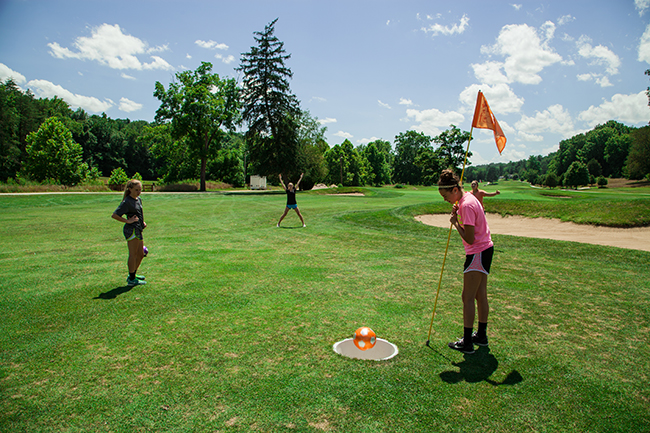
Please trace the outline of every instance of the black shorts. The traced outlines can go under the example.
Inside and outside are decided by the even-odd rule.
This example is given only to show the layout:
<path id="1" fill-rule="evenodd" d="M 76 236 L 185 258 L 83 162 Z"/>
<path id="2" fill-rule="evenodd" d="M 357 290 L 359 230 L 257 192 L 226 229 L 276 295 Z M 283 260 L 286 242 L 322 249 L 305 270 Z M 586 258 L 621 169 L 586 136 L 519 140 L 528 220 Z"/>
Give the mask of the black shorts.
<path id="1" fill-rule="evenodd" d="M 123 229 L 123 233 L 125 237 L 126 240 L 129 241 L 136 239 L 141 240 L 143 240 L 143 236 L 142 231 L 137 227 L 132 226 L 134 225 L 125 224 Z"/>
<path id="2" fill-rule="evenodd" d="M 466 255 L 466 261 L 464 267 L 464 273 L 476 271 L 489 275 L 491 265 L 493 257 L 494 252 L 494 248 L 493 246 L 481 252 L 476 254 Z"/>

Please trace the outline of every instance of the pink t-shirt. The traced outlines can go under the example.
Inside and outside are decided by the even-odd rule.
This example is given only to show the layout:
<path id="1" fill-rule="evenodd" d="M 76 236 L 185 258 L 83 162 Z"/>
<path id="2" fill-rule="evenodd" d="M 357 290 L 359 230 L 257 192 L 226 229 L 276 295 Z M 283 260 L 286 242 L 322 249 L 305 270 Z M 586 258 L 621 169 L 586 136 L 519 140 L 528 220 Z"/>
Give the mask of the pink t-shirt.
<path id="1" fill-rule="evenodd" d="M 467 225 L 474 226 L 475 232 L 475 238 L 474 243 L 470 245 L 463 238 L 463 243 L 467 255 L 476 254 L 487 249 L 493 245 L 490 232 L 482 205 L 474 195 L 466 191 L 458 202 L 459 207 L 458 214 L 460 223 L 463 227 Z"/>

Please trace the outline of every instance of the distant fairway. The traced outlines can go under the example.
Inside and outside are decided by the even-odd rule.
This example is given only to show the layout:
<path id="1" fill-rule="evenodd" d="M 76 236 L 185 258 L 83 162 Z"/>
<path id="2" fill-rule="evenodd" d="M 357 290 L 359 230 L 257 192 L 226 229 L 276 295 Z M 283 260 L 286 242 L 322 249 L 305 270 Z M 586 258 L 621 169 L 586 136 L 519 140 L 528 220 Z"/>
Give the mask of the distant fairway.
<path id="1" fill-rule="evenodd" d="M 650 407 L 650 252 L 495 234 L 496 253 L 488 288 L 490 301 L 490 347 L 466 356 L 445 347 L 462 332 L 461 287 L 464 252 L 457 235 L 452 237 L 430 347 L 425 346 L 448 230 L 416 223 L 413 215 L 449 211 L 435 188 L 364 188 L 365 196 L 333 196 L 322 190 L 296 196 L 307 225 L 305 229 L 292 211 L 278 228 L 274 227 L 286 203 L 283 194 L 144 194 L 145 242 L 151 252 L 140 267 L 148 282 L 145 287 L 125 288 L 127 249 L 118 223 L 109 218 L 122 196 L 117 194 L 0 196 L 0 432 L 197 432 L 201 431 L 473 432 L 648 432 Z M 484 200 L 489 211 L 621 226 L 621 221 L 650 225 L 650 188 L 559 193 L 533 190 L 516 181 L 499 184 L 502 195 Z M 387 362 L 350 360 L 334 353 L 331 346 L 364 324 L 399 347 L 399 355 Z"/>

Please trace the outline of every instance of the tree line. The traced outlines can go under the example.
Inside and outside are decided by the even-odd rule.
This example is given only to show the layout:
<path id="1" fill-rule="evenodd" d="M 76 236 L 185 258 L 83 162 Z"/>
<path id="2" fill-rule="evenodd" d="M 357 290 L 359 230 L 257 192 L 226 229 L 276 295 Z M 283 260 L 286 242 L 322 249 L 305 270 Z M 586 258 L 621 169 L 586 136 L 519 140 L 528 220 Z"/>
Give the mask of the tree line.
<path id="1" fill-rule="evenodd" d="M 118 178 L 137 177 L 169 184 L 199 178 L 202 191 L 209 179 L 243 187 L 251 173 L 268 176 L 273 183 L 281 173 L 286 180 L 305 173 L 301 186 L 308 189 L 319 183 L 353 186 L 395 184 L 433 185 L 444 168 L 461 169 L 465 158 L 465 146 L 470 134 L 454 125 L 434 138 L 412 130 L 396 134 L 393 144 L 383 139 L 355 147 L 348 139 L 332 147 L 325 140 L 326 129 L 307 111 L 301 109 L 299 100 L 291 91 L 289 84 L 292 72 L 285 62 L 291 57 L 273 33 L 277 18 L 254 35 L 255 45 L 242 56 L 238 71 L 244 75 L 241 87 L 234 80 L 211 72 L 212 64 L 203 61 L 196 70 L 179 72 L 168 86 L 156 81 L 153 94 L 161 103 L 153 122 L 109 118 L 105 115 L 89 115 L 82 109 L 72 110 L 61 98 L 36 99 L 30 91 L 24 92 L 10 79 L 0 84 L 0 182 L 30 180 L 70 185 L 97 182 L 100 176 Z M 546 186 L 590 184 L 589 176 L 642 178 L 649 173 L 650 141 L 648 127 L 638 129 L 611 121 L 588 132 L 562 141 L 557 152 L 544 157 L 534 156 L 522 161 L 467 168 L 465 179 L 494 181 L 502 177 L 518 178 Z"/>
<path id="2" fill-rule="evenodd" d="M 519 179 L 535 184 L 552 187 L 559 186 L 575 187 L 592 184 L 606 184 L 606 178 L 625 178 L 635 180 L 645 179 L 650 180 L 650 126 L 638 128 L 628 126 L 612 120 L 589 131 L 561 141 L 557 151 L 545 156 L 531 156 L 527 159 L 515 162 L 490 164 L 467 168 L 466 180 L 483 180 L 493 182 L 500 178 Z"/>

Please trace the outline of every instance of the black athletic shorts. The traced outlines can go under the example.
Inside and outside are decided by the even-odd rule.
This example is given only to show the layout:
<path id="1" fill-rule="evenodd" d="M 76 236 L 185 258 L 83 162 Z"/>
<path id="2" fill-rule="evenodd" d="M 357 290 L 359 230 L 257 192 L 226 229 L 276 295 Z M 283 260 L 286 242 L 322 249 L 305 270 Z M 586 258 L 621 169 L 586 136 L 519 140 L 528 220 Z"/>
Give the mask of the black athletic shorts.
<path id="1" fill-rule="evenodd" d="M 129 224 L 125 224 L 123 229 L 123 233 L 125 237 L 126 240 L 129 241 L 136 239 L 143 240 L 143 235 L 141 230 L 133 225 Z"/>
<path id="2" fill-rule="evenodd" d="M 489 275 L 491 265 L 493 257 L 494 252 L 494 248 L 493 246 L 481 252 L 476 254 L 466 255 L 466 261 L 464 267 L 464 273 L 475 271 L 481 272 L 485 274 Z"/>

